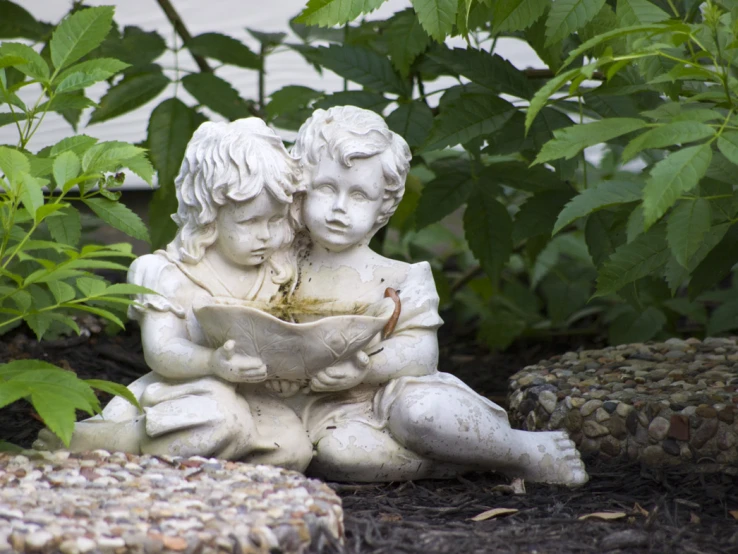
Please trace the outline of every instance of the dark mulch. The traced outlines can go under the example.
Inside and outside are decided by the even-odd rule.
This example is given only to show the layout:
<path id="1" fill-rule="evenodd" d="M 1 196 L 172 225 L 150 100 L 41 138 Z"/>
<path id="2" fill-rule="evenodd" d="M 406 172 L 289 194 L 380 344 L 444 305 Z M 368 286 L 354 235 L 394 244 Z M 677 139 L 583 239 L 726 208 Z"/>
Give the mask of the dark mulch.
<path id="1" fill-rule="evenodd" d="M 475 474 L 456 479 L 373 485 L 355 484 L 330 484 L 343 499 L 347 540 L 342 548 L 323 537 L 310 550 L 329 554 L 341 552 L 404 553 L 432 554 L 437 553 L 633 553 L 738 554 L 738 480 L 724 473 L 701 473 L 692 468 L 655 470 L 628 463 L 588 461 L 592 481 L 575 491 L 553 486 L 526 484 L 526 494 L 514 495 L 499 489 L 508 482 L 503 478 L 492 474 Z M 127 333 L 112 337 L 97 335 L 87 339 L 72 339 L 40 344 L 19 333 L 0 339 L 0 362 L 34 356 L 76 371 L 81 377 L 106 379 L 126 384 L 146 372 L 137 331 L 133 328 Z M 507 376 L 527 364 L 581 345 L 571 341 L 518 343 L 507 354 L 490 354 L 457 337 L 442 340 L 442 368 L 453 371 L 482 393 L 504 404 Z M 41 427 L 28 405 L 21 401 L 0 410 L 0 438 L 28 447 Z M 514 514 L 481 521 L 470 521 L 474 516 L 493 508 L 518 509 Z M 578 519 L 594 512 L 623 512 L 625 516 L 616 520 Z"/>

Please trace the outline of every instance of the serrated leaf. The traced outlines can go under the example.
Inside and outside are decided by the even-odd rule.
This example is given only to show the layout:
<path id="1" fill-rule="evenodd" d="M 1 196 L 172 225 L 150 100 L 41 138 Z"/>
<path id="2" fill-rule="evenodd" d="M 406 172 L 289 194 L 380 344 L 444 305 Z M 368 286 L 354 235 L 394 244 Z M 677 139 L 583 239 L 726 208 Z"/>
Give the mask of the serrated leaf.
<path id="1" fill-rule="evenodd" d="M 328 47 L 317 47 L 310 55 L 311 59 L 328 69 L 332 70 L 340 76 L 376 91 L 393 93 L 403 96 L 410 96 L 409 85 L 394 70 L 389 60 L 385 57 L 371 50 L 360 46 L 342 45 L 332 45 Z"/>
<path id="2" fill-rule="evenodd" d="M 497 0 L 493 5 L 493 15 L 492 19 L 493 25 L 492 34 L 495 35 L 502 32 L 512 32 L 524 30 L 531 26 L 536 21 L 537 21 L 551 3 L 550 0 Z"/>
<path id="3" fill-rule="evenodd" d="M 247 32 L 262 45 L 263 49 L 269 50 L 282 44 L 287 35 L 282 32 L 263 32 L 250 28 L 246 28 Z"/>
<path id="4" fill-rule="evenodd" d="M 148 294 L 159 295 L 157 292 L 142 286 L 128 283 L 118 283 L 108 286 L 104 291 L 104 295 L 114 295 L 121 294 L 125 295 Z"/>
<path id="5" fill-rule="evenodd" d="M 20 179 L 23 174 L 30 174 L 31 168 L 28 158 L 22 153 L 10 148 L 0 146 L 0 169 L 8 181 L 17 188 Z"/>
<path id="6" fill-rule="evenodd" d="M 517 108 L 510 103 L 494 95 L 462 95 L 459 100 L 444 108 L 436 119 L 431 135 L 421 150 L 426 151 L 437 150 L 450 146 L 465 143 L 477 137 L 493 133 L 500 129 L 516 112 Z"/>
<path id="7" fill-rule="evenodd" d="M 97 106 L 97 104 L 82 94 L 61 93 L 57 93 L 52 100 L 45 102 L 38 107 L 38 112 L 44 112 L 49 111 L 62 113 L 68 110 L 83 110 L 91 106 Z"/>
<path id="8" fill-rule="evenodd" d="M 723 155 L 734 164 L 738 164 L 738 132 L 734 131 L 726 131 L 728 132 L 723 132 L 717 141 L 718 148 Z"/>
<path id="9" fill-rule="evenodd" d="M 614 205 L 639 201 L 642 195 L 643 185 L 637 182 L 622 180 L 611 180 L 602 182 L 595 187 L 585 190 L 570 201 L 558 216 L 553 231 L 554 235 L 572 222 L 591 213 Z"/>
<path id="10" fill-rule="evenodd" d="M 54 31 L 50 44 L 51 60 L 57 71 L 67 66 L 99 46 L 107 35 L 111 27 L 114 9 L 111 5 L 80 10 L 65 18 Z"/>
<path id="11" fill-rule="evenodd" d="M 606 262 L 602 266 L 599 272 L 595 297 L 602 296 L 616 292 L 626 285 L 656 272 L 664 266 L 668 260 L 670 254 L 668 245 L 666 241 L 666 231 L 665 226 L 656 226 L 646 233 L 639 236 L 632 242 L 619 246 Z"/>
<path id="12" fill-rule="evenodd" d="M 227 81 L 211 73 L 194 73 L 186 76 L 182 79 L 182 83 L 186 90 L 202 105 L 207 107 L 231 120 L 251 116 L 250 106 Z"/>
<path id="13" fill-rule="evenodd" d="M 527 165 L 520 162 L 503 162 L 493 164 L 489 166 L 482 172 L 482 176 L 487 177 L 493 182 L 502 184 L 523 191 L 531 193 L 559 188 L 570 188 L 566 184 L 561 182 L 556 174 L 543 166 L 535 166 L 528 169 Z"/>
<path id="14" fill-rule="evenodd" d="M 670 155 L 656 164 L 651 171 L 643 192 L 644 221 L 647 228 L 657 221 L 674 203 L 681 194 L 694 188 L 705 174 L 712 158 L 712 151 L 709 143 L 685 148 Z"/>
<path id="15" fill-rule="evenodd" d="M 707 334 L 713 336 L 721 334 L 738 328 L 738 300 L 730 300 L 719 305 L 712 314 L 707 325 Z"/>
<path id="16" fill-rule="evenodd" d="M 199 114 L 180 100 L 175 98 L 166 100 L 157 106 L 151 114 L 148 127 L 148 144 L 151 160 L 158 174 L 158 182 L 160 187 L 155 193 L 150 210 L 152 210 L 151 217 L 164 218 L 172 213 L 171 209 L 176 210 L 176 199 L 174 193 L 174 180 L 178 172 L 183 159 L 186 147 L 199 123 Z M 162 237 L 158 236 L 161 230 L 167 236 L 174 226 L 173 222 L 167 226 L 162 224 L 160 219 L 151 219 L 160 222 L 152 228 L 154 246 L 159 246 L 163 244 Z M 168 196 L 172 200 L 161 213 L 157 213 L 157 205 L 161 207 L 161 199 Z M 162 219 L 169 223 L 169 219 Z"/>
<path id="17" fill-rule="evenodd" d="M 409 75 L 411 65 L 419 55 L 425 51 L 430 43 L 430 38 L 423 28 L 412 10 L 406 10 L 397 14 L 390 20 L 386 32 L 389 55 L 393 65 L 404 78 Z"/>
<path id="18" fill-rule="evenodd" d="M 526 114 L 525 125 L 526 134 L 530 128 L 533 121 L 541 110 L 544 108 L 549 98 L 563 86 L 567 82 L 580 72 L 579 67 L 560 74 L 548 80 L 546 84 L 541 87 L 535 94 L 531 100 Z"/>
<path id="19" fill-rule="evenodd" d="M 16 38 L 21 37 L 30 39 L 36 41 L 40 41 L 45 33 L 49 25 L 45 23 L 40 23 L 25 9 L 13 2 L 6 0 L 0 0 L 0 39 Z"/>
<path id="20" fill-rule="evenodd" d="M 331 27 L 335 25 L 341 25 L 352 21 L 362 14 L 369 13 L 373 11 L 383 4 L 386 0 L 309 0 L 302 12 L 298 15 L 295 21 L 306 25 L 315 25 L 325 27 Z"/>
<path id="21" fill-rule="evenodd" d="M 550 235 L 559 213 L 568 200 L 572 197 L 573 191 L 569 190 L 542 191 L 529 198 L 521 207 L 515 216 L 513 234 L 513 241 L 524 240 L 541 234 Z"/>
<path id="22" fill-rule="evenodd" d="M 423 188 L 415 213 L 416 228 L 421 229 L 442 219 L 453 212 L 465 203 L 474 189 L 474 183 L 468 168 L 457 167 L 457 170 L 439 174 L 436 178 L 426 184 Z"/>
<path id="23" fill-rule="evenodd" d="M 38 341 L 42 340 L 53 320 L 50 314 L 46 312 L 27 313 L 23 318 L 24 322 L 29 326 L 34 333 Z"/>
<path id="24" fill-rule="evenodd" d="M 206 33 L 193 37 L 186 45 L 192 53 L 208 58 L 213 58 L 226 64 L 251 69 L 260 69 L 261 63 L 258 55 L 251 51 L 248 47 L 238 40 L 229 36 L 218 33 Z"/>
<path id="25" fill-rule="evenodd" d="M 70 207 L 64 209 L 60 214 L 52 217 L 48 217 L 45 222 L 50 233 L 53 239 L 61 243 L 76 246 L 79 242 L 81 235 L 81 222 L 79 212 L 75 209 Z"/>
<path id="26" fill-rule="evenodd" d="M 120 396 L 136 407 L 139 411 L 143 411 L 143 410 L 138 401 L 129 388 L 123 385 L 104 380 L 90 379 L 83 381 L 93 388 L 100 390 L 116 396 Z"/>
<path id="27" fill-rule="evenodd" d="M 458 7 L 458 0 L 411 0 L 412 5 L 423 28 L 429 35 L 438 42 L 443 42 L 445 37 L 451 34 L 456 18 Z"/>
<path id="28" fill-rule="evenodd" d="M 438 48 L 428 53 L 428 57 L 476 83 L 498 93 L 505 93 L 522 98 L 530 98 L 533 94 L 533 88 L 525 74 L 499 55 L 472 48 L 462 49 Z"/>
<path id="29" fill-rule="evenodd" d="M 99 103 L 99 107 L 92 113 L 89 124 L 102 122 L 129 112 L 145 104 L 160 94 L 171 81 L 159 71 L 134 74 L 126 77 L 118 83 L 110 87 Z"/>
<path id="30" fill-rule="evenodd" d="M 73 287 L 61 281 L 48 281 L 47 285 L 50 291 L 58 303 L 63 303 L 72 300 L 76 297 L 76 292 Z"/>
<path id="31" fill-rule="evenodd" d="M 694 269 L 689 285 L 689 292 L 690 298 L 694 298 L 700 293 L 713 287 L 724 279 L 729 273 L 736 262 L 736 252 L 738 252 L 738 226 L 733 225 L 709 251 Z"/>
<path id="32" fill-rule="evenodd" d="M 44 182 L 27 174 L 21 174 L 19 195 L 23 205 L 30 215 L 35 218 L 37 210 L 44 204 L 43 190 Z"/>
<path id="33" fill-rule="evenodd" d="M 56 144 L 50 149 L 49 154 L 51 157 L 55 157 L 65 152 L 69 151 L 73 152 L 79 156 L 81 156 L 92 146 L 98 142 L 98 138 L 91 137 L 84 135 L 76 135 L 76 136 L 64 138 Z"/>
<path id="34" fill-rule="evenodd" d="M 315 109 L 328 109 L 335 106 L 350 105 L 374 111 L 381 114 L 386 106 L 391 102 L 381 94 L 365 91 L 340 91 L 326 96 L 314 104 Z"/>
<path id="35" fill-rule="evenodd" d="M 119 230 L 134 238 L 150 242 L 147 229 L 137 214 L 133 212 L 121 203 L 98 197 L 88 198 L 83 200 L 85 204 L 103 220 Z"/>
<path id="36" fill-rule="evenodd" d="M 598 14 L 606 0 L 556 0 L 551 6 L 546 22 L 546 44 L 547 46 L 564 39 L 588 23 Z"/>
<path id="37" fill-rule="evenodd" d="M 668 320 L 662 311 L 655 307 L 650 306 L 641 312 L 630 310 L 618 317 L 611 323 L 608 335 L 610 344 L 621 344 L 637 342 L 643 342 L 653 339 L 663 328 Z M 578 519 L 586 519 L 593 518 L 604 519 L 620 519 L 626 515 L 622 512 L 591 513 Z"/>
<path id="38" fill-rule="evenodd" d="M 133 157 L 126 160 L 123 165 L 142 179 L 150 186 L 153 186 L 153 179 L 155 171 L 153 166 L 147 157 L 145 153 Z"/>
<path id="39" fill-rule="evenodd" d="M 463 220 L 466 239 L 473 254 L 493 283 L 498 283 L 502 269 L 509 258 L 512 251 L 512 220 L 506 208 L 484 189 L 479 189 L 469 197 Z"/>
<path id="40" fill-rule="evenodd" d="M 76 178 L 79 174 L 81 167 L 81 163 L 79 158 L 73 151 L 67 151 L 54 158 L 53 164 L 53 172 L 54 178 L 58 187 L 63 187 L 65 183 L 70 180 Z"/>
<path id="41" fill-rule="evenodd" d="M 22 290 L 16 290 L 11 292 L 10 299 L 15 303 L 17 307 L 21 312 L 25 312 L 29 310 L 32 304 L 32 297 L 30 293 L 26 291 L 21 289 Z"/>
<path id="42" fill-rule="evenodd" d="M 433 114 L 431 110 L 425 103 L 420 100 L 416 100 L 410 103 L 400 105 L 397 109 L 387 116 L 386 121 L 390 129 L 404 137 L 410 146 L 414 148 L 423 144 L 428 137 L 433 126 Z"/>
<path id="43" fill-rule="evenodd" d="M 82 168 L 85 173 L 90 173 L 114 171 L 128 160 L 144 154 L 145 150 L 128 143 L 117 141 L 108 141 L 106 142 L 98 143 L 88 149 L 82 158 Z"/>
<path id="44" fill-rule="evenodd" d="M 323 96 L 323 93 L 308 87 L 296 85 L 288 85 L 270 95 L 270 101 L 266 107 L 267 114 L 270 119 L 305 108 L 314 100 Z"/>
<path id="45" fill-rule="evenodd" d="M 101 278 L 81 277 L 75 280 L 78 289 L 82 292 L 85 297 L 95 297 L 103 295 L 108 285 Z"/>
<path id="46" fill-rule="evenodd" d="M 0 45 L 0 56 L 10 56 L 16 58 L 22 58 L 26 63 L 14 64 L 15 69 L 32 78 L 44 82 L 48 81 L 50 75 L 50 71 L 46 61 L 33 48 L 21 43 L 6 42 Z"/>
<path id="47" fill-rule="evenodd" d="M 101 52 L 106 56 L 121 60 L 134 66 L 142 67 L 152 63 L 163 54 L 166 49 L 166 40 L 156 31 L 147 32 L 135 26 L 126 26 L 123 31 L 123 35 L 119 37 L 108 36 L 101 46 Z"/>
<path id="48" fill-rule="evenodd" d="M 681 201 L 670 214 L 667 224 L 667 241 L 676 260 L 684 267 L 688 267 L 689 261 L 701 246 L 705 235 L 711 227 L 711 213 L 709 201 L 702 198 L 694 200 Z"/>
<path id="49" fill-rule="evenodd" d="M 670 18 L 669 14 L 648 0 L 618 0 L 616 10 L 616 15 L 619 27 L 625 27 L 637 25 L 657 23 L 666 20 Z"/>
<path id="50" fill-rule="evenodd" d="M 651 148 L 662 148 L 673 145 L 680 144 L 685 144 L 710 137 L 715 134 L 715 129 L 703 123 L 692 121 L 678 121 L 648 130 L 630 141 L 624 150 L 621 156 L 622 161 L 626 162 L 643 150 Z"/>
<path id="51" fill-rule="evenodd" d="M 586 124 L 580 124 L 554 131 L 554 139 L 545 144 L 533 163 L 538 164 L 561 158 L 571 159 L 581 152 L 584 148 L 608 141 L 646 126 L 646 121 L 636 118 L 609 118 Z"/>
<path id="52" fill-rule="evenodd" d="M 27 118 L 26 114 L 10 113 L 0 113 L 0 127 L 22 121 L 26 120 Z"/>

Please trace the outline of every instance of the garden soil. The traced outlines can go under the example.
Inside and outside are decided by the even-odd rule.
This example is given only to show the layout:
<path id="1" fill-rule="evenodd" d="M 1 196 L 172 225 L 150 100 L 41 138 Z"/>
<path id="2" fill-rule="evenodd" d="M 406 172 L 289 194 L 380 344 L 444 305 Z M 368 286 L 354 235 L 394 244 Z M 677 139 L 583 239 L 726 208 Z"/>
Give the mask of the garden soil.
<path id="1" fill-rule="evenodd" d="M 420 554 L 525 553 L 589 553 L 738 554 L 738 479 L 725 473 L 704 473 L 693 467 L 656 469 L 621 461 L 589 459 L 587 464 L 591 479 L 587 485 L 571 491 L 563 487 L 512 482 L 498 475 L 477 473 L 454 479 L 382 484 L 328 483 L 343 498 L 346 538 L 343 546 L 328 537 L 317 537 L 310 550 L 314 553 L 416 553 Z M 76 372 L 82 378 L 105 379 L 127 384 L 146 372 L 138 331 L 133 324 L 126 333 L 108 337 L 103 333 L 39 343 L 20 331 L 4 336 L 0 341 L 0 362 L 31 357 L 45 360 Z M 569 339 L 563 342 L 517 343 L 504 354 L 491 354 L 474 346 L 473 340 L 441 335 L 441 367 L 461 377 L 478 391 L 504 406 L 508 376 L 531 362 L 583 346 L 598 347 L 602 344 L 578 344 Z M 0 410 L 0 438 L 28 448 L 42 425 L 28 403 L 18 402 Z"/>

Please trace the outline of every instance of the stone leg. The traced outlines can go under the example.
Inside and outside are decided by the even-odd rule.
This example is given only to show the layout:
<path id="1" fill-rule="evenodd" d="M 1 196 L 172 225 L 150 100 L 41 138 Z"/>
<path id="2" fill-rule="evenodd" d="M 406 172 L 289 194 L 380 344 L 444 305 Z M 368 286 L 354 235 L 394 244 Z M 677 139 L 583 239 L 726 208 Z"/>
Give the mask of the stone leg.
<path id="1" fill-rule="evenodd" d="M 409 383 L 397 394 L 388 412 L 388 427 L 393 436 L 408 449 L 422 456 L 456 465 L 498 471 L 509 475 L 522 477 L 530 481 L 562 484 L 573 486 L 585 483 L 588 477 L 574 444 L 564 432 L 528 432 L 511 429 L 505 411 L 468 389 L 441 384 Z"/>

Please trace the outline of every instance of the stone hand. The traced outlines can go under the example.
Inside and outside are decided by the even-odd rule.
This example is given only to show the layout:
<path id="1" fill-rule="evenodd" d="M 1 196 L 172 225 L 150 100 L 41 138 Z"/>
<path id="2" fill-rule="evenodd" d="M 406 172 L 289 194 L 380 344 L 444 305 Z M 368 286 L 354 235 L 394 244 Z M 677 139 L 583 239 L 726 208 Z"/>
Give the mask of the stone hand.
<path id="1" fill-rule="evenodd" d="M 210 366 L 214 375 L 229 382 L 238 383 L 255 383 L 267 380 L 267 369 L 261 359 L 241 354 L 235 353 L 235 342 L 229 339 L 224 345 L 213 351 L 210 361 Z"/>
<path id="2" fill-rule="evenodd" d="M 273 379 L 265 382 L 264 387 L 272 393 L 282 398 L 288 398 L 293 396 L 299 392 L 305 383 L 298 381 L 289 381 L 281 379 Z"/>
<path id="3" fill-rule="evenodd" d="M 361 350 L 352 359 L 337 363 L 325 369 L 318 372 L 310 381 L 310 387 L 313 391 L 322 392 L 345 390 L 349 389 L 361 383 L 369 369 L 370 357 Z"/>

